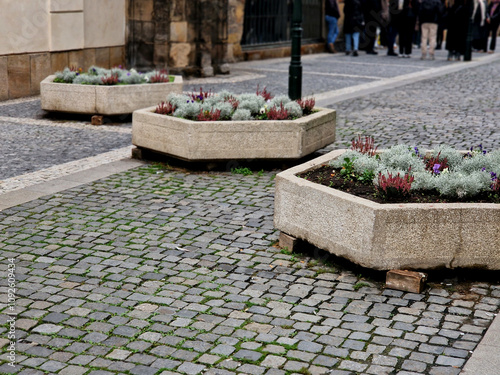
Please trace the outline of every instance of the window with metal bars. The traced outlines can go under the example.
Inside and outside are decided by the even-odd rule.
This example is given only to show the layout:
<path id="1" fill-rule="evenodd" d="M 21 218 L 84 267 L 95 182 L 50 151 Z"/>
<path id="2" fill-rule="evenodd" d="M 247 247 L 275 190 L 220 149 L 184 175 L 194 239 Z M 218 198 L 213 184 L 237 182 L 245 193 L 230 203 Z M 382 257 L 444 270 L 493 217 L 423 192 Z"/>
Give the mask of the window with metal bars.
<path id="1" fill-rule="evenodd" d="M 289 42 L 291 39 L 290 31 L 292 18 L 293 0 L 246 0 L 245 5 L 244 28 L 241 45 L 245 47 L 249 47 L 270 44 L 277 44 Z M 302 0 L 302 11 L 303 20 L 302 24 L 303 32 L 302 38 L 304 42 L 322 40 L 323 14 L 322 0 Z"/>

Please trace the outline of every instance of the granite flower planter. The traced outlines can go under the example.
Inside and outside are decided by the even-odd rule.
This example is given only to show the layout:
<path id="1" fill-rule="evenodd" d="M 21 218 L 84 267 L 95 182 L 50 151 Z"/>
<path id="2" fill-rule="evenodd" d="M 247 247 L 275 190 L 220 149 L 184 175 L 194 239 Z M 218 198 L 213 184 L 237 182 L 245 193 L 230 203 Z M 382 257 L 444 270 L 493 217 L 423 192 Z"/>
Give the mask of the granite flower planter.
<path id="1" fill-rule="evenodd" d="M 296 177 L 298 173 L 318 168 L 342 154 L 345 150 L 337 150 L 298 166 L 282 172 L 276 176 L 275 213 L 274 222 L 276 228 L 283 232 L 306 241 L 335 255 L 346 258 L 365 267 L 379 270 L 400 269 L 475 268 L 500 270 L 500 204 L 452 203 L 424 204 L 380 204 Z"/>
<path id="2" fill-rule="evenodd" d="M 56 76 L 52 75 L 41 81 L 41 105 L 43 110 L 50 111 L 84 114 L 115 115 L 128 114 L 138 109 L 144 108 L 154 105 L 163 100 L 172 92 L 182 93 L 183 81 L 181 76 L 176 76 L 173 82 L 166 83 L 119 85 L 88 85 L 57 83 L 52 82 Z"/>
<path id="3" fill-rule="evenodd" d="M 336 112 L 330 109 L 316 108 L 317 112 L 294 120 L 272 121 L 192 121 L 154 113 L 155 107 L 134 111 L 133 118 L 132 143 L 139 148 L 150 150 L 188 161 L 218 161 L 240 159 L 299 159 L 335 141 Z"/>

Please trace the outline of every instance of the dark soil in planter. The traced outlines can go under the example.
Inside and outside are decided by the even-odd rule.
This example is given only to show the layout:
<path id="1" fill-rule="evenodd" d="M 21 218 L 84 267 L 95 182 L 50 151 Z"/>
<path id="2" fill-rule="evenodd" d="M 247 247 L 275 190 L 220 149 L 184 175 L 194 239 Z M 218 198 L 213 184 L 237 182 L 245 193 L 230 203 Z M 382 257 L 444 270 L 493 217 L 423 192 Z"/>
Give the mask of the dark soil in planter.
<path id="1" fill-rule="evenodd" d="M 491 193 L 486 192 L 471 198 L 462 199 L 451 197 L 443 197 L 436 190 L 428 191 L 410 191 L 409 195 L 405 197 L 395 197 L 389 200 L 382 199 L 378 193 L 376 187 L 372 184 L 363 183 L 356 180 L 347 180 L 341 175 L 339 169 L 335 169 L 327 165 L 325 165 L 317 169 L 298 174 L 297 176 L 313 182 L 379 203 L 500 203 L 498 200 L 494 200 L 490 197 Z"/>

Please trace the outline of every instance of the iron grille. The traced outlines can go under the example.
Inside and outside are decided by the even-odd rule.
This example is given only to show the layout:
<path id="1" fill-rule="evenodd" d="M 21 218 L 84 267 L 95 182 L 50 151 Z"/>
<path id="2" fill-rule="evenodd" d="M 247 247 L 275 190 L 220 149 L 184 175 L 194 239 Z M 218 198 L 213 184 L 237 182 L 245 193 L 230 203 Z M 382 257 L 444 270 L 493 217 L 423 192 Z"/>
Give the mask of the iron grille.
<path id="1" fill-rule="evenodd" d="M 290 34 L 293 4 L 293 0 L 246 0 L 245 5 L 244 28 L 241 44 L 244 46 L 253 46 L 267 44 L 276 44 L 288 42 L 292 39 Z M 318 40 L 322 39 L 322 29 L 323 25 L 322 18 L 322 0 L 302 0 L 303 18 L 302 29 L 303 27 L 303 40 Z"/>

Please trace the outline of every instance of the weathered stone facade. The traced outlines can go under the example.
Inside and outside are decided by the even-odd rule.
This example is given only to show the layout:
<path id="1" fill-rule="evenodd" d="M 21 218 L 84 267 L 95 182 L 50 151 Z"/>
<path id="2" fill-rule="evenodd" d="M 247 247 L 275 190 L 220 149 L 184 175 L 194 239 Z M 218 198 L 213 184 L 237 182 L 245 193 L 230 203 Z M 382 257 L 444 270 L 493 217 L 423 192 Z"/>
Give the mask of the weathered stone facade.
<path id="1" fill-rule="evenodd" d="M 8 4 L 0 15 L 0 92 L 0 100 L 38 94 L 41 81 L 50 74 L 67 66 L 82 67 L 85 71 L 93 64 L 105 67 L 124 65 L 142 70 L 154 68 L 167 69 L 174 74 L 210 76 L 217 74 L 229 73 L 229 63 L 237 61 L 290 56 L 290 47 L 285 45 L 262 48 L 243 49 L 240 43 L 242 39 L 245 14 L 245 0 L 35 0 L 20 0 Z M 324 50 L 324 43 L 303 45 L 302 53 L 320 52 Z M 31 9 L 26 13 L 22 13 L 22 9 Z"/>
<path id="2" fill-rule="evenodd" d="M 130 65 L 140 69 L 151 68 L 168 68 L 173 73 L 198 74 L 209 76 L 219 72 L 227 72 L 227 62 L 234 61 L 232 44 L 238 44 L 241 37 L 243 19 L 242 12 L 244 0 L 175 0 L 171 1 L 161 0 L 129 0 L 128 17 L 127 59 Z"/>
<path id="3" fill-rule="evenodd" d="M 275 46 L 271 48 L 259 48 L 243 49 L 240 43 L 242 38 L 245 13 L 245 0 L 129 0 L 127 62 L 140 69 L 151 68 L 168 68 L 171 72 L 179 74 L 210 76 L 217 73 L 228 73 L 228 63 L 237 61 L 290 56 L 290 46 Z M 303 45 L 302 53 L 312 53 L 323 52 L 325 47 L 323 42 L 319 43 Z"/>

